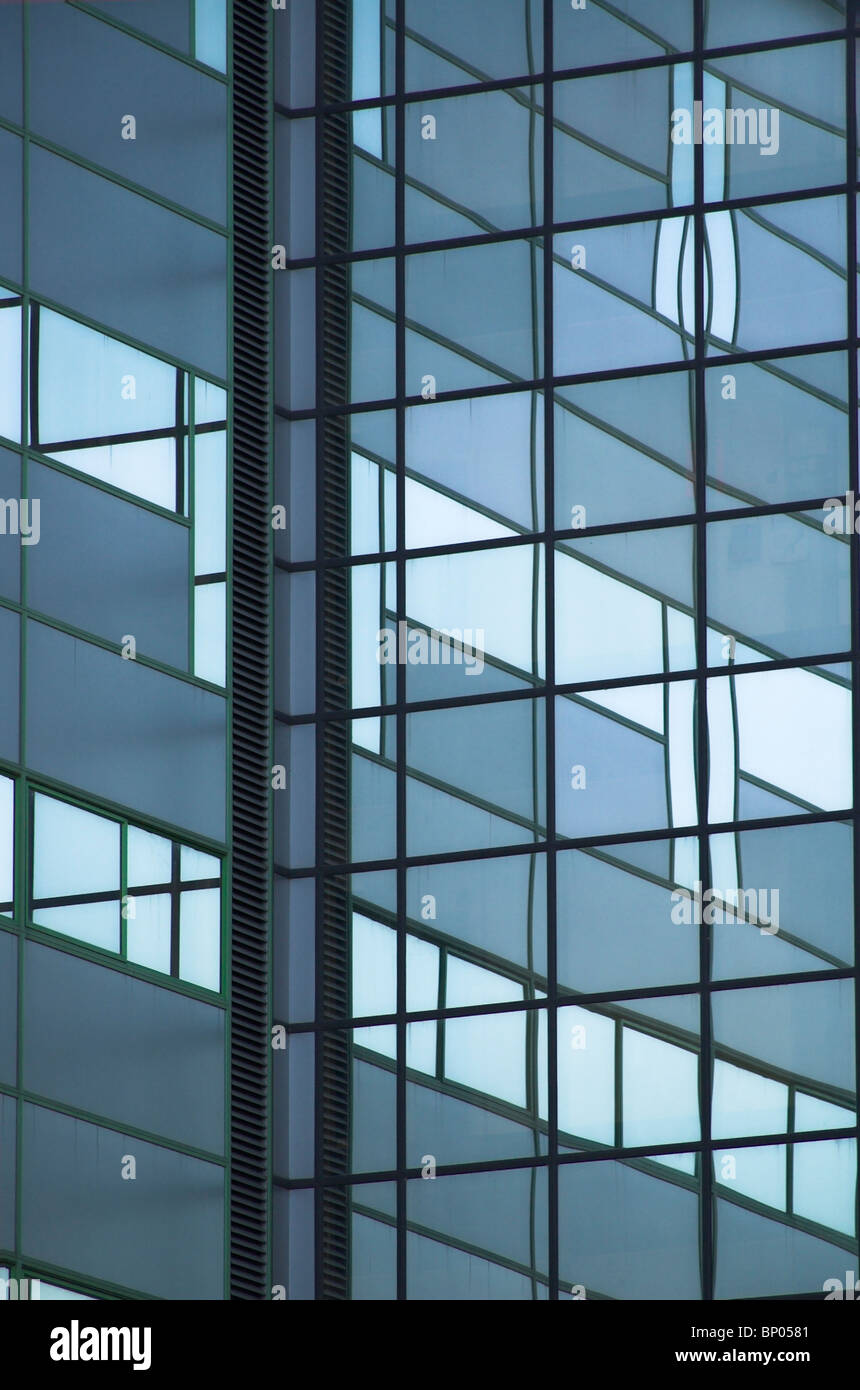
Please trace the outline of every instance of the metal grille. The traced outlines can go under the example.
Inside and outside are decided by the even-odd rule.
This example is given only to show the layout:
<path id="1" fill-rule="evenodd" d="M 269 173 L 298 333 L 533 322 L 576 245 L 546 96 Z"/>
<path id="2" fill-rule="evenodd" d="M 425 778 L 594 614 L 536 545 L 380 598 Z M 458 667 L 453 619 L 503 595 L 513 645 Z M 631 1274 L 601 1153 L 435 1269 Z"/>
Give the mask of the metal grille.
<path id="1" fill-rule="evenodd" d="M 232 793 L 233 861 L 232 907 L 231 1198 L 231 1297 L 239 1299 L 267 1298 L 269 1032 L 268 1000 L 271 845 L 269 799 L 270 733 L 270 350 L 270 109 L 269 6 L 241 3 L 234 6 L 233 33 L 234 228 L 233 599 L 233 775 Z"/>

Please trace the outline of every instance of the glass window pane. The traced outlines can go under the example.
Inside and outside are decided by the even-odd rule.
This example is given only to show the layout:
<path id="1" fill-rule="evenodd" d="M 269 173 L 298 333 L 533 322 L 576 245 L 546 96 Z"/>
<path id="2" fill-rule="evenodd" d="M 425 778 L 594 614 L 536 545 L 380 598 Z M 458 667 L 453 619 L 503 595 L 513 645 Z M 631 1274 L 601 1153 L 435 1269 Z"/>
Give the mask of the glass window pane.
<path id="1" fill-rule="evenodd" d="M 93 1297 L 40 1279 L 39 1284 L 39 1298 L 43 1301 L 93 1301 Z"/>
<path id="2" fill-rule="evenodd" d="M 665 207 L 672 201 L 669 163 L 676 149 L 667 138 L 667 114 L 677 99 L 672 67 L 658 67 L 556 83 L 554 90 L 555 140 L 555 221 L 562 222 L 604 217 Z M 692 203 L 692 188 L 673 200 L 678 203 Z"/>
<path id="3" fill-rule="evenodd" d="M 172 851 L 171 842 L 163 837 L 130 825 L 127 831 L 127 883 L 129 887 L 155 886 L 168 883 L 172 876 Z"/>
<path id="4" fill-rule="evenodd" d="M 829 353 L 713 368 L 706 371 L 705 395 L 707 411 L 708 504 L 711 509 L 835 496 L 848 488 L 848 440 L 847 361 L 844 353 Z"/>
<path id="5" fill-rule="evenodd" d="M 118 823 L 51 797 L 37 794 L 34 798 L 34 847 L 33 894 L 36 899 L 119 890 L 120 860 L 120 828 Z"/>
<path id="6" fill-rule="evenodd" d="M 560 1276 L 566 1289 L 583 1288 L 587 1299 L 595 1295 L 617 1299 L 686 1301 L 701 1298 L 698 1199 L 689 1177 L 664 1166 L 658 1174 L 625 1164 L 604 1161 L 561 1165 L 559 1175 Z"/>
<path id="7" fill-rule="evenodd" d="M 197 434 L 195 440 L 194 483 L 194 566 L 196 576 L 224 572 L 226 568 L 226 433 L 220 431 L 216 433 Z"/>
<path id="8" fill-rule="evenodd" d="M 427 385 L 425 377 L 432 377 L 435 392 L 464 389 L 518 379 L 529 380 L 542 373 L 542 256 L 536 243 L 516 240 L 506 242 L 409 255 L 406 266 L 406 316 L 411 325 L 407 332 L 407 394 L 418 396 Z"/>
<path id="9" fill-rule="evenodd" d="M 216 857 L 184 845 L 181 847 L 180 864 L 180 873 L 183 881 L 210 879 L 216 878 L 220 880 L 221 866 L 221 861 Z"/>
<path id="10" fill-rule="evenodd" d="M 226 71 L 227 62 L 226 53 L 227 34 L 226 29 L 226 0 L 195 0 L 195 50 L 198 60 L 222 72 Z"/>
<path id="11" fill-rule="evenodd" d="M 543 221 L 542 158 L 543 119 L 536 109 L 536 90 L 526 88 L 474 94 L 407 105 L 405 116 L 405 159 L 406 181 L 405 210 L 407 242 L 424 242 L 494 230 L 525 229 Z M 433 116 L 432 138 L 428 138 L 427 114 Z M 503 178 L 498 175 L 501 165 L 506 170 Z"/>
<path id="12" fill-rule="evenodd" d="M 221 971 L 220 962 L 221 928 L 221 896 L 219 888 L 182 892 L 180 903 L 180 927 L 179 972 L 180 978 L 214 991 L 220 990 Z"/>
<path id="13" fill-rule="evenodd" d="M 461 85 L 468 82 L 518 76 L 541 72 L 543 27 L 541 6 L 532 0 L 524 7 L 502 8 L 493 0 L 471 0 L 466 6 L 459 0 L 435 0 L 431 7 L 418 0 L 406 0 L 405 25 L 407 31 L 406 52 L 406 86 L 412 90 Z M 393 6 L 386 6 L 389 17 L 393 17 Z"/>
<path id="14" fill-rule="evenodd" d="M 226 684 L 226 583 L 209 583 L 195 585 L 194 674 L 200 678 L 222 686 Z"/>
<path id="15" fill-rule="evenodd" d="M 555 373 L 567 375 L 672 361 L 683 356 L 683 328 L 688 338 L 693 327 L 692 292 L 692 254 L 688 244 L 682 253 L 683 217 L 558 234 L 555 239 L 554 282 Z"/>
<path id="16" fill-rule="evenodd" d="M 157 430 L 172 431 L 176 421 L 176 369 L 152 356 L 45 307 L 39 307 L 39 424 L 38 441 L 44 452 L 54 452 L 51 442 Z"/>
<path id="17" fill-rule="evenodd" d="M 126 909 L 126 953 L 128 960 L 169 975 L 171 966 L 171 900 L 168 894 L 130 897 Z"/>
<path id="18" fill-rule="evenodd" d="M 224 389 L 198 376 L 195 380 L 194 407 L 195 423 L 197 427 L 205 423 L 226 422 L 227 414 L 227 394 Z"/>
<path id="19" fill-rule="evenodd" d="M 501 1013 L 450 1019 L 445 1023 L 445 1075 L 450 1080 L 522 1107 L 526 1105 L 526 1015 L 518 1010 Z M 450 955 L 448 962 L 446 1006 L 450 1008 L 468 1007 L 478 1004 L 510 1002 L 523 1000 L 523 986 L 497 974 Z"/>
<path id="20" fill-rule="evenodd" d="M 9 778 L 0 775 L 0 915 L 12 916 L 14 869 L 14 782 Z"/>
<path id="21" fill-rule="evenodd" d="M 98 902 L 94 903 L 72 904 L 55 907 L 33 907 L 33 920 L 36 924 L 75 938 L 102 949 L 117 952 L 120 948 L 120 911 L 119 902 Z"/>
<path id="22" fill-rule="evenodd" d="M 21 441 L 21 335 L 22 313 L 20 306 L 4 304 L 2 296 L 5 292 L 0 289 L 0 362 L 2 366 L 0 373 L 0 434 L 14 441 Z"/>

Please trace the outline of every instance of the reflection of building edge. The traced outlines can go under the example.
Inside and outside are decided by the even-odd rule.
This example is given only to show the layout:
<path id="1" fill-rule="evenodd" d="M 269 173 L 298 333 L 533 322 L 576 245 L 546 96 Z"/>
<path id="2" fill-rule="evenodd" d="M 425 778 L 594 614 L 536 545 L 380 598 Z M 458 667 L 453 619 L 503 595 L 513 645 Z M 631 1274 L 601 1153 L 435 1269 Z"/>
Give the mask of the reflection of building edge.
<path id="1" fill-rule="evenodd" d="M 269 1038 L 270 806 L 270 548 L 270 269 L 269 203 L 270 169 L 269 15 L 264 7 L 238 3 L 233 9 L 234 262 L 233 313 L 233 622 L 232 805 L 233 848 L 232 909 L 231 1189 L 230 1193 L 231 1297 L 260 1300 L 269 1296 L 268 1284 Z"/>
<path id="2" fill-rule="evenodd" d="M 325 257 L 349 250 L 351 115 L 342 113 L 317 120 L 317 403 L 323 411 L 344 407 L 349 398 L 349 266 L 325 264 Z M 349 1171 L 351 1089 L 349 1040 L 345 1030 L 317 1032 L 317 1113 L 316 1178 L 338 1178 Z M 349 724 L 342 718 L 317 726 L 317 864 L 344 864 L 350 860 L 349 811 Z M 326 875 L 317 880 L 318 953 L 317 958 L 318 1017 L 344 1019 L 350 1015 L 349 883 L 345 877 Z M 317 560 L 322 563 L 349 554 L 348 514 L 349 436 L 346 416 L 324 416 L 317 429 Z M 324 711 L 343 710 L 348 705 L 349 617 L 349 568 L 341 565 L 322 571 L 318 609 L 318 700 Z M 317 1199 L 317 1298 L 343 1300 L 349 1297 L 349 1201 L 345 1185 L 326 1185 Z M 317 108 L 350 100 L 350 8 L 348 0 L 322 0 L 317 11 Z"/>

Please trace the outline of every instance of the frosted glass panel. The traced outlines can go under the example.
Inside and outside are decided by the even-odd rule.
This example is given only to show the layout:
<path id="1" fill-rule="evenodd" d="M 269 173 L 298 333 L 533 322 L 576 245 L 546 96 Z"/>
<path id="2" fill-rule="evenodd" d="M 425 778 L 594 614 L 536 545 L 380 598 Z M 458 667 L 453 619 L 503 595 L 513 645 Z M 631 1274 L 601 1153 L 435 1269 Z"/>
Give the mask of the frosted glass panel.
<path id="1" fill-rule="evenodd" d="M 171 900 L 168 894 L 143 896 L 130 899 L 126 924 L 127 940 L 127 958 L 140 965 L 169 974 L 171 962 Z"/>
<path id="2" fill-rule="evenodd" d="M 34 859 L 34 896 L 38 899 L 119 889 L 120 861 L 120 829 L 117 823 L 54 799 L 37 794 L 35 798 Z"/>
<path id="3" fill-rule="evenodd" d="M 220 990 L 220 889 L 206 889 L 182 893 L 181 899 L 180 922 L 179 974 L 182 979 L 212 990 Z"/>
<path id="4" fill-rule="evenodd" d="M 127 882 L 130 887 L 161 885 L 170 882 L 172 855 L 171 843 L 168 839 L 129 825 L 127 845 Z"/>

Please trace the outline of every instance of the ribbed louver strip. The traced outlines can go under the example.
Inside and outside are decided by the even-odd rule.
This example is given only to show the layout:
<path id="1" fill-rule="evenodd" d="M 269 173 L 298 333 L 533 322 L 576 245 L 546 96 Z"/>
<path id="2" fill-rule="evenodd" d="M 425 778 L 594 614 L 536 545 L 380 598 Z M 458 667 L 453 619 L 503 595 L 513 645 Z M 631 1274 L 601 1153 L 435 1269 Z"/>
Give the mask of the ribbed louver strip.
<path id="1" fill-rule="evenodd" d="M 268 1295 L 268 1107 L 270 1059 L 268 1001 L 271 848 L 270 839 L 270 543 L 270 283 L 270 7 L 255 0 L 235 0 L 233 19 L 233 245 L 233 547 L 232 910 L 231 1195 L 231 1297 L 239 1299 L 265 1299 Z"/>

